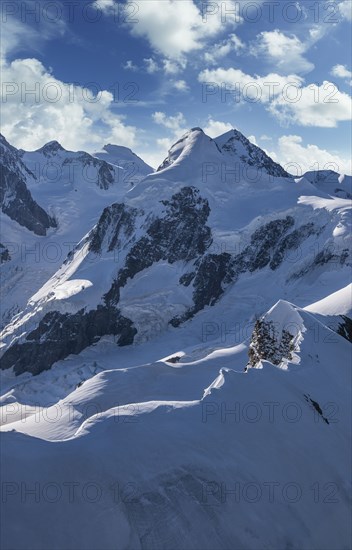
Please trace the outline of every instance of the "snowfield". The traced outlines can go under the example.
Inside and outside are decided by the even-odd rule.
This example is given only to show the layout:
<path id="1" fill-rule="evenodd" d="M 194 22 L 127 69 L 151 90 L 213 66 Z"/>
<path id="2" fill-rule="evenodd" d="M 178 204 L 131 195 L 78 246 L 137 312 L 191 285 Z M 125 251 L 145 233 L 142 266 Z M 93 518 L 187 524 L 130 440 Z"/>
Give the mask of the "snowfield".
<path id="1" fill-rule="evenodd" d="M 26 181 L 33 197 L 59 224 L 40 237 L 3 214 L 5 241 L 24 246 L 73 243 L 63 256 L 51 261 L 31 253 L 25 261 L 16 254 L 2 264 L 4 291 L 0 412 L 1 427 L 2 525 L 0 543 L 3 550 L 270 550 L 350 550 L 351 540 L 351 269 L 350 177 L 333 173 L 309 173 L 297 181 L 235 129 L 212 141 L 199 127 L 182 136 L 155 173 L 127 148 L 109 145 L 93 156 L 65 151 L 54 141 L 37 152 L 18 152 L 23 163 L 39 178 Z M 101 169 L 100 178 L 89 183 L 84 179 L 50 181 L 46 174 L 48 159 L 66 170 L 73 162 Z M 123 182 L 118 174 L 137 166 L 142 177 Z"/>

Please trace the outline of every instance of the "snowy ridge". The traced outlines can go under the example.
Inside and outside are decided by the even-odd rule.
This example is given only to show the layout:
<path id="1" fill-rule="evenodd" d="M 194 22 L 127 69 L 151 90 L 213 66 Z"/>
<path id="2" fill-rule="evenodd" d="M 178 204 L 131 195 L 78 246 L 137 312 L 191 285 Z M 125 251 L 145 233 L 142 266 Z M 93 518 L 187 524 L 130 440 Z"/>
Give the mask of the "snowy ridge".
<path id="1" fill-rule="evenodd" d="M 322 328 L 322 340 L 317 342 L 309 328 L 312 315 L 298 311 L 303 323 L 307 325 L 300 351 L 301 363 L 288 371 L 279 370 L 265 361 L 263 369 L 254 369 L 244 372 L 245 358 L 239 348 L 218 350 L 218 362 L 208 358 L 196 367 L 186 362 L 167 368 L 161 363 L 145 365 L 135 369 L 104 371 L 84 383 L 59 404 L 60 418 L 55 424 L 37 420 L 55 412 L 35 407 L 26 420 L 8 424 L 4 429 L 16 429 L 36 437 L 15 433 L 1 434 L 4 443 L 3 474 L 8 479 L 15 475 L 29 485 L 34 479 L 43 485 L 54 479 L 62 486 L 68 478 L 83 486 L 89 480 L 102 489 L 102 497 L 89 508 L 79 489 L 69 512 L 83 547 L 92 548 L 99 543 L 102 548 L 112 548 L 117 541 L 117 548 L 141 548 L 169 544 L 173 547 L 198 549 L 198 540 L 206 548 L 226 548 L 229 540 L 249 549 L 255 540 L 276 547 L 293 540 L 309 548 L 347 548 L 349 537 L 349 510 L 347 481 L 343 481 L 350 460 L 348 414 L 350 370 L 346 367 L 351 345 L 338 336 L 339 354 L 338 377 L 333 359 L 337 347 L 325 337 L 327 329 Z M 35 510 L 18 504 L 15 498 L 9 500 L 5 511 L 8 537 L 17 545 L 23 533 L 17 532 L 15 519 L 21 514 L 27 542 L 31 541 L 40 517 L 47 527 L 42 533 L 43 549 L 52 539 L 52 510 L 58 527 L 56 541 L 64 547 L 73 533 L 63 526 L 67 520 L 67 505 L 61 499 L 50 508 L 41 500 Z M 229 492 L 250 482 L 263 491 L 269 479 L 279 488 L 268 510 L 268 496 L 264 492 L 256 504 L 240 496 L 240 502 Z M 328 481 L 339 487 L 339 503 L 317 502 L 312 506 L 310 487 L 312 478 L 322 485 Z M 283 498 L 282 490 L 288 479 L 297 484 L 303 493 L 292 517 L 292 505 Z M 288 322 L 297 319 L 294 306 L 279 304 L 268 313 Z M 125 487 L 125 480 L 134 480 L 132 501 L 115 500 L 116 494 L 108 487 Z M 339 527 L 339 536 L 321 528 L 321 520 L 327 510 Z M 339 404 L 339 422 L 334 422 L 335 410 L 325 410 L 325 403 L 332 400 Z M 193 517 L 192 526 L 187 529 L 182 507 Z M 28 453 L 37 466 L 31 469 L 25 467 Z M 263 404 L 269 402 L 278 402 L 274 413 Z M 130 459 L 143 448 L 143 461 Z M 152 518 L 156 498 L 159 522 Z M 138 402 L 129 398 L 136 390 L 140 392 Z M 274 528 L 278 521 L 285 526 L 284 533 Z M 293 413 L 300 414 L 298 422 L 289 421 Z M 257 523 L 249 523 L 255 508 Z M 146 523 L 154 528 L 147 535 L 144 527 Z M 285 408 L 288 403 L 295 404 L 293 412 Z M 105 518 L 97 524 L 94 520 L 95 515 Z M 259 448 L 262 460 L 254 460 Z M 239 522 L 229 521 L 235 512 Z M 174 520 L 169 527 L 167 520 L 171 516 Z M 12 419 L 10 407 L 6 418 Z M 46 469 L 38 467 L 45 460 Z M 111 532 L 112 516 L 115 531 Z M 322 407 L 322 415 L 315 409 Z"/>
<path id="2" fill-rule="evenodd" d="M 134 182 L 137 182 L 144 177 L 154 171 L 152 167 L 147 164 L 130 149 L 126 147 L 110 144 L 106 144 L 101 151 L 93 153 L 93 156 L 114 165 L 122 168 L 125 170 L 124 179 Z"/>

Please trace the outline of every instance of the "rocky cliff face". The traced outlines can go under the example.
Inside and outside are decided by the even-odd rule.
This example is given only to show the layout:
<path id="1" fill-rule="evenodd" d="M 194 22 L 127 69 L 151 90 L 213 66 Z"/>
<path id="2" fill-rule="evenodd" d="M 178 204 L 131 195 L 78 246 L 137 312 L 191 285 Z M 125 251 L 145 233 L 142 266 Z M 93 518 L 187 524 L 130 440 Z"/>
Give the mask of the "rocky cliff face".
<path id="1" fill-rule="evenodd" d="M 1 360 L 3 370 L 12 367 L 17 375 L 27 371 L 35 375 L 50 368 L 55 362 L 65 358 L 71 354 L 78 354 L 88 346 L 97 342 L 101 336 L 108 334 L 117 337 L 116 342 L 119 346 L 132 344 L 136 332 L 130 320 L 123 317 L 116 308 L 103 306 L 99 306 L 95 309 L 87 312 L 83 309 L 74 314 L 62 314 L 56 311 L 48 312 L 39 323 L 38 327 L 27 335 L 24 342 L 15 344 L 6 351 Z"/>
<path id="2" fill-rule="evenodd" d="M 291 177 L 279 164 L 275 162 L 260 148 L 249 141 L 242 133 L 235 129 L 228 132 L 219 138 L 215 139 L 215 141 L 223 153 L 232 157 L 237 158 L 239 162 L 254 168 L 259 171 L 261 170 L 274 177 Z"/>
<path id="3" fill-rule="evenodd" d="M 57 223 L 46 211 L 37 204 L 27 187 L 26 182 L 27 178 L 31 179 L 35 179 L 35 177 L 22 161 L 16 149 L 9 145 L 3 136 L 0 136 L 1 166 L 0 193 L 0 201 L 2 212 L 21 225 L 38 235 L 46 235 L 47 230 L 52 227 L 56 227 Z"/>

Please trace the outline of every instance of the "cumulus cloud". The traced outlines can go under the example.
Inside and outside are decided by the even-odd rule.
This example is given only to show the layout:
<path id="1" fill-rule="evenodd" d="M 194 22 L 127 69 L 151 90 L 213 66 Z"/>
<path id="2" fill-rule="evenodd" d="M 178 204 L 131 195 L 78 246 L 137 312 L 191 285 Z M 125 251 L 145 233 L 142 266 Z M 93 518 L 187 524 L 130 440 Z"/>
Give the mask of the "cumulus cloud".
<path id="1" fill-rule="evenodd" d="M 112 92 L 98 90 L 94 93 L 90 90 L 77 85 L 63 82 L 53 76 L 38 59 L 17 59 L 10 63 L 3 62 L 1 68 L 3 84 L 2 89 L 2 128 L 5 135 L 14 146 L 30 149 L 42 146 L 46 142 L 57 138 L 65 148 L 91 150 L 102 145 L 108 141 L 121 143 L 127 146 L 134 146 L 137 128 L 125 124 L 122 116 L 113 113 L 114 99 Z"/>
<path id="2" fill-rule="evenodd" d="M 173 87 L 177 90 L 181 92 L 185 92 L 189 90 L 189 87 L 185 81 L 185 80 L 180 79 L 182 80 L 177 80 L 172 83 Z"/>
<path id="3" fill-rule="evenodd" d="M 338 64 L 333 67 L 331 71 L 331 75 L 337 77 L 337 78 L 341 78 L 345 80 L 351 85 L 352 85 L 352 71 L 348 70 L 346 66 L 339 64 Z"/>
<path id="4" fill-rule="evenodd" d="M 340 13 L 343 18 L 351 22 L 352 18 L 352 4 L 351 0 L 343 0 L 343 1 L 339 3 L 338 7 Z"/>
<path id="5" fill-rule="evenodd" d="M 289 35 L 277 30 L 261 32 L 256 42 L 251 49 L 251 53 L 257 56 L 259 55 L 264 56 L 270 61 L 274 62 L 277 69 L 284 73 L 291 72 L 306 73 L 314 69 L 314 64 L 307 60 L 304 55 L 311 46 L 311 41 L 302 42 L 295 34 Z M 314 41 L 318 40 L 318 35 L 315 35 Z"/>
<path id="6" fill-rule="evenodd" d="M 208 121 L 205 127 L 204 128 L 204 132 L 209 136 L 213 138 L 220 136 L 220 135 L 225 133 L 233 128 L 231 124 L 229 123 L 224 122 L 215 120 L 211 117 L 209 117 Z"/>
<path id="7" fill-rule="evenodd" d="M 138 70 L 138 66 L 131 60 L 127 60 L 126 63 L 125 63 L 122 65 L 123 69 L 127 70 L 136 71 Z"/>
<path id="8" fill-rule="evenodd" d="M 95 8 L 100 10 L 107 15 L 114 14 L 117 6 L 117 3 L 113 0 L 95 0 L 92 5 Z"/>
<path id="9" fill-rule="evenodd" d="M 173 130 L 175 132 L 180 132 L 182 127 L 186 122 L 184 115 L 180 112 L 173 116 L 168 116 L 163 112 L 158 111 L 152 114 L 152 118 L 155 123 L 164 126 L 165 128 Z"/>
<path id="10" fill-rule="evenodd" d="M 192 51 L 201 49 L 209 38 L 213 37 L 223 30 L 225 25 L 234 27 L 238 22 L 238 3 L 230 0 L 226 4 L 227 12 L 225 22 L 221 7 L 222 2 L 204 2 L 199 6 L 192 0 L 183 0 L 181 8 L 179 2 L 174 0 L 165 0 L 161 3 L 150 0 L 144 0 L 138 4 L 138 13 L 135 21 L 129 25 L 132 36 L 146 38 L 153 49 L 169 59 L 180 59 L 185 54 Z"/>
<path id="11" fill-rule="evenodd" d="M 178 59 L 178 61 L 172 60 L 167 58 L 163 60 L 163 68 L 166 74 L 177 74 L 186 68 L 187 64 L 187 61 L 183 58 Z"/>
<path id="12" fill-rule="evenodd" d="M 198 77 L 199 81 L 203 83 L 203 98 L 218 94 L 222 102 L 241 102 L 262 103 L 268 111 L 282 124 L 295 124 L 303 126 L 328 127 L 336 127 L 339 122 L 351 120 L 352 111 L 352 99 L 349 95 L 338 90 L 334 84 L 325 80 L 320 86 L 315 84 L 304 85 L 303 79 L 295 74 L 284 76 L 272 73 L 265 76 L 249 75 L 238 69 L 231 68 L 227 69 L 219 68 L 214 70 L 206 70 L 201 72 Z"/>
<path id="13" fill-rule="evenodd" d="M 209 64 L 217 64 L 218 60 L 223 58 L 233 52 L 240 53 L 245 47 L 245 45 L 237 35 L 231 34 L 228 39 L 223 40 L 223 41 L 213 45 L 211 47 L 204 55 L 205 61 Z"/>
<path id="14" fill-rule="evenodd" d="M 330 128 L 337 127 L 339 122 L 348 121 L 352 119 L 352 98 L 347 94 L 338 90 L 335 84 L 329 81 L 324 81 L 321 85 L 313 84 L 297 88 L 297 98 L 293 101 L 294 95 L 289 99 L 287 94 L 279 94 L 269 105 L 268 109 L 282 124 L 295 124 L 303 126 L 320 127 Z"/>
<path id="15" fill-rule="evenodd" d="M 148 74 L 152 74 L 160 70 L 158 63 L 152 58 L 146 58 L 142 61 L 144 61 L 146 68 L 146 70 Z"/>
<path id="16" fill-rule="evenodd" d="M 351 160 L 344 158 L 339 155 L 320 148 L 316 145 L 312 144 L 304 145 L 302 137 L 297 135 L 283 135 L 278 139 L 276 151 L 269 153 L 273 158 L 295 175 L 302 176 L 305 172 L 313 170 L 334 170 L 340 173 L 352 174 Z"/>

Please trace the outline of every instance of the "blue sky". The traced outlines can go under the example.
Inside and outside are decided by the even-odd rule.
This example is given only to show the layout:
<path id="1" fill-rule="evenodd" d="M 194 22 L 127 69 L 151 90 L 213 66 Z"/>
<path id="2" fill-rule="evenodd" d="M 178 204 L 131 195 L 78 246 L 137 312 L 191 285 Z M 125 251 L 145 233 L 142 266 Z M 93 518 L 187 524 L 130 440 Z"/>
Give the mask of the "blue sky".
<path id="1" fill-rule="evenodd" d="M 215 1 L 181 0 L 139 0 L 127 2 L 114 0 L 3 1 L 1 6 L 2 30 L 2 108 L 3 132 L 9 141 L 19 148 L 34 149 L 55 138 L 69 149 L 99 150 L 107 142 L 129 146 L 155 167 L 162 161 L 168 149 L 189 127 L 201 126 L 212 138 L 235 126 L 285 166 L 292 161 L 303 169 L 331 167 L 350 174 L 351 130 L 351 0 L 339 0 L 335 2 L 240 0 Z"/>

